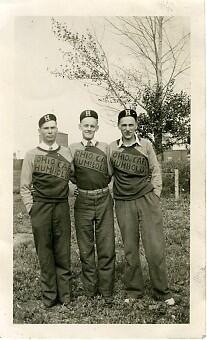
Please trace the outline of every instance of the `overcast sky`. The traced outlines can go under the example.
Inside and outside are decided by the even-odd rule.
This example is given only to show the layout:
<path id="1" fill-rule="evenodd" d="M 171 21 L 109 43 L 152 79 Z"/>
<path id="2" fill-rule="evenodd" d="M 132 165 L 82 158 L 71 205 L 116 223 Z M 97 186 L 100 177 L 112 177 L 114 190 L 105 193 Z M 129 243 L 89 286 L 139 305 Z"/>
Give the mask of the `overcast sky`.
<path id="1" fill-rule="evenodd" d="M 118 129 L 108 122 L 103 108 L 98 105 L 94 96 L 79 82 L 54 77 L 47 71 L 47 67 L 52 69 L 62 63 L 61 56 L 58 50 L 62 45 L 54 36 L 51 27 L 51 17 L 16 17 L 15 21 L 14 40 L 14 65 L 15 75 L 14 79 L 15 89 L 15 100 L 14 137 L 14 150 L 18 156 L 22 157 L 27 149 L 34 147 L 38 142 L 38 121 L 41 116 L 46 113 L 52 112 L 57 116 L 59 131 L 68 133 L 69 137 L 69 143 L 78 141 L 81 137 L 78 127 L 80 113 L 85 109 L 94 109 L 98 112 L 100 117 L 99 122 L 100 128 L 97 134 L 97 139 L 109 142 L 119 137 L 119 133 Z M 59 17 L 60 21 L 67 22 L 74 31 L 83 31 L 92 24 L 97 33 L 102 40 L 103 46 L 113 63 L 119 63 L 128 64 L 132 63 L 132 59 L 120 45 L 116 37 L 105 25 L 104 18 L 98 17 Z M 190 83 L 189 72 L 182 77 L 178 83 L 178 90 L 184 89 L 189 92 Z M 188 28 L 188 22 L 187 18 L 178 18 L 174 30 L 172 30 L 172 35 L 176 36 L 176 28 L 181 25 L 184 31 Z"/>

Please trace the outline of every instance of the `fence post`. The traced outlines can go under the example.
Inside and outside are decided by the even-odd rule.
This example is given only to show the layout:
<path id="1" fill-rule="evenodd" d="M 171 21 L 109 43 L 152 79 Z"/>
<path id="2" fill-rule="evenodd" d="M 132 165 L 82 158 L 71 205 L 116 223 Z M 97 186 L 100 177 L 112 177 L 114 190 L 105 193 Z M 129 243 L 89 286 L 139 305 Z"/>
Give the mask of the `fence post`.
<path id="1" fill-rule="evenodd" d="M 175 200 L 177 201 L 179 198 L 179 173 L 178 169 L 173 170 L 175 171 Z"/>

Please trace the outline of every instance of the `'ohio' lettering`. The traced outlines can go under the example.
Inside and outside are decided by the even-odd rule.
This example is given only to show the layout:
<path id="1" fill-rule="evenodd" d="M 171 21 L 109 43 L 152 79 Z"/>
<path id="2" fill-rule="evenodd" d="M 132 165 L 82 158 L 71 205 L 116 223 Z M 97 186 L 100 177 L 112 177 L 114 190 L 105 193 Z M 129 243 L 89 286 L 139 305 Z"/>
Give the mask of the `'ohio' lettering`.
<path id="1" fill-rule="evenodd" d="M 107 167 L 106 156 L 100 155 L 89 151 L 83 150 L 77 150 L 75 153 L 74 158 L 75 166 L 79 167 L 83 167 L 95 170 L 102 173 L 107 173 Z"/>
<path id="2" fill-rule="evenodd" d="M 61 178 L 67 181 L 69 180 L 70 169 L 70 165 L 68 162 L 59 160 L 50 156 L 39 155 L 35 155 L 34 166 L 34 172 L 36 172 L 53 175 L 53 176 Z"/>
<path id="3" fill-rule="evenodd" d="M 128 173 L 137 175 L 142 176 L 147 176 L 148 174 L 148 163 L 147 159 L 143 156 L 137 156 L 116 151 L 115 150 L 112 154 L 112 160 L 114 167 L 120 170 Z"/>

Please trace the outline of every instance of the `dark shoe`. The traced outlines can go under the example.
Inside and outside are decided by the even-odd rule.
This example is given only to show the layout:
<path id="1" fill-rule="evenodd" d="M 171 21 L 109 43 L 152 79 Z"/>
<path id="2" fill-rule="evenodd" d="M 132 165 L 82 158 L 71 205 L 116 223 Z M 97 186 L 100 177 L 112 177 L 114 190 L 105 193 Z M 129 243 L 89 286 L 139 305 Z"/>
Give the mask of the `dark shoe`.
<path id="1" fill-rule="evenodd" d="M 89 292 L 85 293 L 85 295 L 88 299 L 92 299 L 97 295 L 94 293 L 95 294 L 91 293 L 87 293 Z"/>
<path id="2" fill-rule="evenodd" d="M 93 288 L 90 289 L 84 288 L 84 295 L 89 298 L 93 298 L 92 299 L 96 296 L 98 292 L 96 287 L 95 286 L 93 290 Z"/>
<path id="3" fill-rule="evenodd" d="M 105 304 L 108 305 L 112 305 L 114 301 L 112 296 L 105 296 L 104 299 Z"/>
<path id="4" fill-rule="evenodd" d="M 53 301 L 47 302 L 43 302 L 45 308 L 47 309 L 51 308 L 57 304 L 57 301 L 55 300 Z"/>

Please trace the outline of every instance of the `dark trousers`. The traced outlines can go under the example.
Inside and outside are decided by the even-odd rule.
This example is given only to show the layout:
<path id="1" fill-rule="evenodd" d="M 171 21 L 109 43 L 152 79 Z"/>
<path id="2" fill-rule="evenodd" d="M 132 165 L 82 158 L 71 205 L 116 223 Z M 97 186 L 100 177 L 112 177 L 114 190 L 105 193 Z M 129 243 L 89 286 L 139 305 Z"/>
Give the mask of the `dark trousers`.
<path id="1" fill-rule="evenodd" d="M 165 243 L 163 231 L 162 215 L 159 198 L 152 191 L 137 199 L 129 201 L 116 200 L 116 214 L 123 240 L 125 255 L 125 268 L 124 279 L 126 287 L 126 292 L 129 297 L 139 297 L 143 295 L 144 291 L 144 285 L 140 260 L 139 251 L 140 233 L 149 268 L 149 272 L 154 296 L 159 299 L 166 299 L 170 297 L 169 293 L 167 275 L 165 257 Z"/>
<path id="2" fill-rule="evenodd" d="M 114 284 L 115 262 L 115 241 L 114 230 L 113 207 L 113 201 L 109 192 L 99 194 L 87 194 L 79 193 L 76 200 L 74 209 L 76 232 L 82 266 L 82 276 L 85 294 L 89 296 L 93 296 L 97 290 L 104 296 L 110 296 L 112 293 Z M 98 262 L 96 267 L 95 247 L 96 245 L 97 257 Z"/>
<path id="3" fill-rule="evenodd" d="M 68 202 L 54 203 L 34 202 L 31 213 L 31 219 L 35 245 L 39 261 L 41 274 L 41 282 L 43 298 L 43 303 L 48 304 L 58 299 L 63 303 L 70 299 L 70 287 L 71 271 L 70 250 L 71 226 L 69 208 Z"/>

